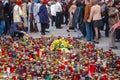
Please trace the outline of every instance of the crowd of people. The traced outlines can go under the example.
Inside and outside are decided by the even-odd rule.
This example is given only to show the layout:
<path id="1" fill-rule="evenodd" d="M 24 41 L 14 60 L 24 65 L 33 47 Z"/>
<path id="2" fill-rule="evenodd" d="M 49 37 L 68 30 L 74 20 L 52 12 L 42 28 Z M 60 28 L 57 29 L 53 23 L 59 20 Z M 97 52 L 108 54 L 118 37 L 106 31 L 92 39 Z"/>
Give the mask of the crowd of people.
<path id="1" fill-rule="evenodd" d="M 111 30 L 110 35 L 111 36 L 110 47 L 115 49 L 117 48 L 115 45 L 115 39 L 116 29 L 120 28 L 119 27 L 119 23 L 120 23 L 119 19 L 120 1 L 118 0 L 115 1 L 111 0 L 102 0 L 104 1 L 98 0 L 73 0 L 69 2 L 66 0 L 52 0 L 48 2 L 49 1 L 43 0 L 39 0 L 36 4 L 36 2 L 32 0 L 28 1 L 24 0 L 16 0 L 14 1 L 6 1 L 2 2 L 1 0 L 1 17 L 0 15 L 1 23 L 1 29 L 0 33 L 3 34 L 9 34 L 10 32 L 11 25 L 19 22 L 23 22 L 24 29 L 24 33 L 26 33 L 28 31 L 28 27 L 30 32 L 38 32 L 38 28 L 37 24 L 40 23 L 41 25 L 41 34 L 44 35 L 45 35 L 46 28 L 49 28 L 50 24 L 50 20 L 49 20 L 51 17 L 51 25 L 54 26 L 54 21 L 55 23 L 55 27 L 59 29 L 61 28 L 61 24 L 65 24 L 68 26 L 67 31 L 70 32 L 70 28 L 74 28 L 75 33 L 77 30 L 77 38 L 79 39 L 84 36 L 86 36 L 86 40 L 88 41 L 92 41 L 97 44 L 99 43 L 100 31 L 105 29 L 105 36 L 108 37 L 109 35 L 109 30 Z M 116 23 L 118 23 L 117 27 L 111 27 Z M 69 3 L 72 2 L 71 4 Z"/>
<path id="2" fill-rule="evenodd" d="M 110 47 L 111 48 L 116 49 L 115 42 L 115 38 L 118 33 L 120 26 L 119 13 L 120 5 L 120 1 L 118 0 L 70 0 L 70 3 L 66 0 L 41 0 L 37 1 L 31 0 L 30 1 L 24 0 L 6 1 L 8 0 L 2 1 L 0 0 L 0 79 L 27 80 L 27 79 L 32 80 L 118 80 L 120 77 L 120 56 L 115 55 L 112 51 L 112 49 L 107 50 L 109 51 L 103 51 L 103 49 L 97 49 L 91 42 L 98 44 L 101 36 L 100 31 L 105 29 L 105 36 L 110 38 Z M 34 33 L 38 32 L 39 22 L 41 29 L 41 35 L 45 35 L 46 30 L 50 25 L 54 26 L 58 29 L 62 29 L 61 25 L 64 24 L 67 26 L 66 32 L 70 32 L 71 27 L 76 33 L 78 37 L 69 37 L 65 38 L 61 37 L 55 37 L 52 33 L 50 37 L 45 37 L 41 36 L 40 38 L 36 38 L 28 37 L 27 33 L 30 32 L 34 32 Z M 65 50 L 51 50 L 51 46 L 55 40 L 59 40 L 62 39 L 72 46 L 67 50 L 70 52 L 65 52 Z M 81 39 L 84 35 L 86 38 L 87 42 L 81 42 L 77 39 Z M 11 37 L 7 37 L 3 35 L 3 34 L 12 36 Z M 62 42 L 58 43 L 64 46 Z"/>
<path id="3" fill-rule="evenodd" d="M 119 34 L 119 17 L 120 1 L 118 0 L 74 0 L 69 1 L 67 0 L 50 0 L 52 1 L 46 0 L 40 0 L 36 1 L 32 0 L 28 1 L 29 0 L 16 0 L 10 1 L 6 0 L 4 1 L 0 1 L 0 34 L 9 34 L 13 37 L 18 36 L 18 33 L 22 34 L 26 34 L 28 31 L 33 32 L 38 32 L 38 23 L 42 24 L 41 25 L 41 34 L 45 36 L 46 28 L 49 28 L 50 24 L 54 26 L 59 29 L 61 28 L 61 24 L 66 24 L 67 28 L 66 32 L 70 32 L 70 28 L 74 28 L 74 30 L 77 34 L 77 39 L 81 39 L 84 35 L 85 36 L 87 41 L 91 41 L 97 44 L 99 43 L 99 39 L 101 35 L 100 32 L 100 30 L 105 30 L 105 36 L 107 37 L 111 36 L 110 43 L 110 47 L 114 49 L 117 49 L 117 46 L 115 46 L 115 41 L 116 31 L 118 35 Z M 22 28 L 19 28 L 18 25 L 16 25 L 16 30 L 14 30 L 11 26 L 16 24 L 16 23 L 20 23 L 23 25 Z M 117 25 L 113 25 L 117 23 L 118 23 Z M 50 23 L 50 19 L 51 19 L 51 23 Z M 120 39 L 119 36 L 118 39 Z M 71 5 L 70 3 L 71 1 Z M 16 31 L 17 29 L 17 33 Z M 109 34 L 110 31 L 110 35 Z"/>

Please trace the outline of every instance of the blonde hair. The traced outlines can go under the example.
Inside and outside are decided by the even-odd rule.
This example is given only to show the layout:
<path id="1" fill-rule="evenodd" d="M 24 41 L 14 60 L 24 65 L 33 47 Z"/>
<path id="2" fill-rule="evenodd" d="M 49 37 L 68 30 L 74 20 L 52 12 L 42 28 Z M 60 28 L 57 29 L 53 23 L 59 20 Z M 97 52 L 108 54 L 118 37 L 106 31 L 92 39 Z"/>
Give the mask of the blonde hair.
<path id="1" fill-rule="evenodd" d="M 72 3 L 73 5 L 76 4 L 76 0 L 74 0 Z"/>

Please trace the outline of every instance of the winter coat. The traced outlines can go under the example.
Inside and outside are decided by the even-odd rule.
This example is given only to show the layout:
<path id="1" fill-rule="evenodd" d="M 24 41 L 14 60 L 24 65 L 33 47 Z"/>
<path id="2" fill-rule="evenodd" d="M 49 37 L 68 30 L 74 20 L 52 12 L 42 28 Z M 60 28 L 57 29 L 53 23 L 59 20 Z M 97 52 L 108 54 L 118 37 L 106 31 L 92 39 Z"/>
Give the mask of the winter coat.
<path id="1" fill-rule="evenodd" d="M 19 5 L 15 5 L 13 9 L 13 17 L 14 23 L 17 22 L 21 22 L 22 21 L 21 17 L 23 14 L 20 6 Z"/>
<path id="2" fill-rule="evenodd" d="M 38 16 L 39 14 L 40 23 L 44 23 L 48 24 L 49 22 L 48 13 L 47 9 L 45 5 L 41 5 L 41 7 L 39 9 Z"/>

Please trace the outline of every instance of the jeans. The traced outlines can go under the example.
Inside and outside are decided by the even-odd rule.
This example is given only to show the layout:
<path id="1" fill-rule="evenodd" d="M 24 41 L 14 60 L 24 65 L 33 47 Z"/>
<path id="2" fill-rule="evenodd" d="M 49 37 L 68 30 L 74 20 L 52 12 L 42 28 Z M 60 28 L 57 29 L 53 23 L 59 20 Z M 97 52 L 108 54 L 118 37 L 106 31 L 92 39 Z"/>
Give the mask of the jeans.
<path id="1" fill-rule="evenodd" d="M 0 34 L 3 34 L 4 32 L 5 25 L 5 21 L 3 20 L 1 20 L 0 23 Z"/>
<path id="2" fill-rule="evenodd" d="M 93 30 L 91 25 L 92 24 L 87 22 L 85 23 L 86 31 L 86 40 L 88 41 L 92 41 L 93 39 Z"/>
<path id="3" fill-rule="evenodd" d="M 80 29 L 78 23 L 77 26 L 77 30 L 76 28 L 77 36 L 78 38 L 83 37 L 83 34 Z"/>

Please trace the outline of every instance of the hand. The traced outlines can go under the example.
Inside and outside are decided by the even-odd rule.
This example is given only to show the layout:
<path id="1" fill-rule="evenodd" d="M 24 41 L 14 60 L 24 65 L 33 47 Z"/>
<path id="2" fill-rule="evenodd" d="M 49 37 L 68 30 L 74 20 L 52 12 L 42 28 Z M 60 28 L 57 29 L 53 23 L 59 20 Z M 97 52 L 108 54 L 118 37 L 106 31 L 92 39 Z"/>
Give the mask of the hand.
<path id="1" fill-rule="evenodd" d="M 120 22 L 119 22 L 115 24 L 111 27 L 110 31 L 114 32 L 115 30 L 120 28 Z"/>
<path id="2" fill-rule="evenodd" d="M 91 22 L 90 18 L 89 20 L 88 18 L 87 22 Z"/>
<path id="3" fill-rule="evenodd" d="M 26 34 L 26 32 L 22 31 L 21 32 L 21 33 Z"/>
<path id="4" fill-rule="evenodd" d="M 116 13 L 120 12 L 116 9 L 115 12 Z"/>

